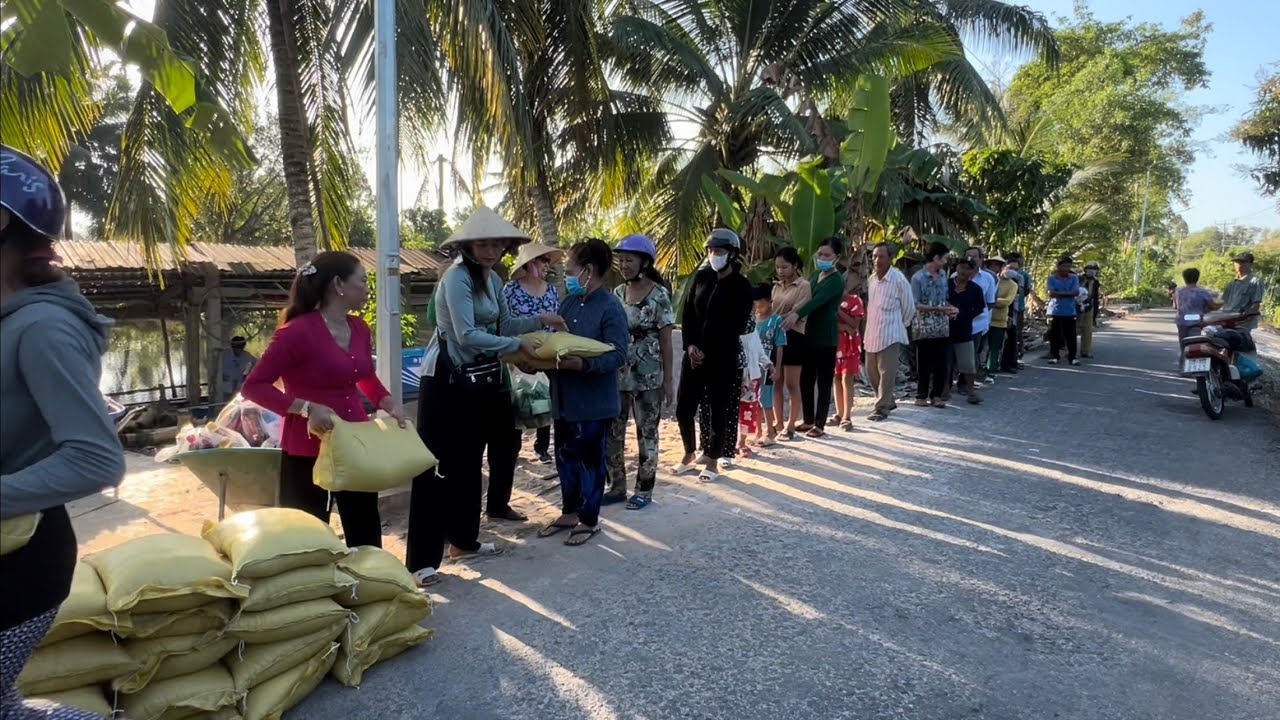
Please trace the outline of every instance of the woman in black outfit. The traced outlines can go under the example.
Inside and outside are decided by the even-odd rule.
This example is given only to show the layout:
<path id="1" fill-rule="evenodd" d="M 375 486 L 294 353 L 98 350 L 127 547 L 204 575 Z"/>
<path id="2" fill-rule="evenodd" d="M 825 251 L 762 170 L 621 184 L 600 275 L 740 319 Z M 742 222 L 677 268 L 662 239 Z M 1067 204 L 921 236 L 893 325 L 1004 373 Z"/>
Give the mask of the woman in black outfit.
<path id="1" fill-rule="evenodd" d="M 735 450 L 742 374 L 739 362 L 741 352 L 740 337 L 751 330 L 753 304 L 751 283 L 742 273 L 739 259 L 741 244 L 737 233 L 723 227 L 712 231 L 706 245 L 709 265 L 698 271 L 684 304 L 682 322 L 684 351 L 676 412 L 686 455 L 674 471 L 677 475 L 694 468 L 697 446 L 695 418 L 701 418 L 702 460 L 704 467 L 699 479 L 707 483 L 717 478 L 720 458 L 730 457 Z"/>
<path id="2" fill-rule="evenodd" d="M 16 679 L 51 627 L 61 603 L 69 596 L 79 546 L 65 504 L 119 484 L 126 470 L 123 455 L 98 385 L 110 322 L 97 314 L 72 281 L 57 267 L 52 242 L 63 233 L 67 205 L 55 177 L 25 154 L 0 145 L 0 352 L 0 514 L 8 530 L 21 523 L 33 531 L 25 545 L 0 556 L 0 579 L 6 595 L 0 603 L 0 718 L 46 718 L 50 720 L 97 720 L 97 714 L 62 706 L 28 706 L 16 688 Z"/>

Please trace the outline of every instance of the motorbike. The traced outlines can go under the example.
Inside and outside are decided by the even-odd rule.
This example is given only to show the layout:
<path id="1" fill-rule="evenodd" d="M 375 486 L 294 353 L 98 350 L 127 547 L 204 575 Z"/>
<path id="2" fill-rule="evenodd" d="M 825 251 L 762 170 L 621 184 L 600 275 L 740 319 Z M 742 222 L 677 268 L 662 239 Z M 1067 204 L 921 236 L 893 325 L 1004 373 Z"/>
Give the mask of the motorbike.
<path id="1" fill-rule="evenodd" d="M 1249 331 L 1239 327 L 1258 313 L 1244 314 L 1211 314 L 1205 317 L 1199 328 L 1181 341 L 1182 361 L 1181 375 L 1196 380 L 1196 391 L 1205 414 L 1212 420 L 1221 419 L 1227 400 L 1242 401 L 1247 408 L 1253 406 L 1251 385 L 1261 376 L 1261 367 L 1245 353 L 1256 352 L 1256 346 Z M 1190 314 L 1186 319 L 1197 321 L 1202 319 Z"/>

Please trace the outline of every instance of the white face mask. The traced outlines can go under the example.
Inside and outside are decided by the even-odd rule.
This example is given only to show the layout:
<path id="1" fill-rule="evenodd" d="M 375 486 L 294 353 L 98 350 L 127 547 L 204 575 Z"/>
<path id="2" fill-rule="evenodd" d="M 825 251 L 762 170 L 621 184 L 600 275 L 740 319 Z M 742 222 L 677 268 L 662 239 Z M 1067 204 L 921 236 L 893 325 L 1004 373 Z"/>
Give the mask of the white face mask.
<path id="1" fill-rule="evenodd" d="M 727 254 L 711 254 L 709 257 L 709 263 L 712 269 L 718 272 L 722 271 L 728 264 L 729 259 Z"/>

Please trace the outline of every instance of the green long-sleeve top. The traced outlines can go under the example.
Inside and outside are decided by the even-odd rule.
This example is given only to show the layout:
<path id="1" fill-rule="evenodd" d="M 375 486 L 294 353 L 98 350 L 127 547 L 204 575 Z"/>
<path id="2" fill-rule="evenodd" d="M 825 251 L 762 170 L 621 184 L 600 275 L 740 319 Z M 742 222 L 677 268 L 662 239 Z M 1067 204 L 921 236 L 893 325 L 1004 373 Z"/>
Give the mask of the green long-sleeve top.
<path id="1" fill-rule="evenodd" d="M 810 279 L 812 294 L 811 300 L 796 311 L 800 318 L 807 318 L 806 331 L 806 347 L 833 348 L 838 346 L 838 312 L 844 285 L 843 277 L 838 273 L 832 273 L 823 280 L 820 272 L 815 272 Z"/>

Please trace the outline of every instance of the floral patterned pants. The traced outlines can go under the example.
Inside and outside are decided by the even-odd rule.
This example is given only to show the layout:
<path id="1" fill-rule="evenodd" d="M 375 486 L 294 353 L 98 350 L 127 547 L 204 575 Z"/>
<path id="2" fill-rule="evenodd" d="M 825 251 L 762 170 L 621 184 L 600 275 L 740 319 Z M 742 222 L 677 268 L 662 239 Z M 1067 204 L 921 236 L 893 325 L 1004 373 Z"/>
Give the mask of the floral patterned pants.
<path id="1" fill-rule="evenodd" d="M 0 720 L 103 720 L 98 715 L 73 708 L 58 706 L 42 701 L 27 701 L 23 699 L 16 685 L 17 678 L 53 623 L 56 613 L 56 609 L 3 631 L 0 638 Z"/>

